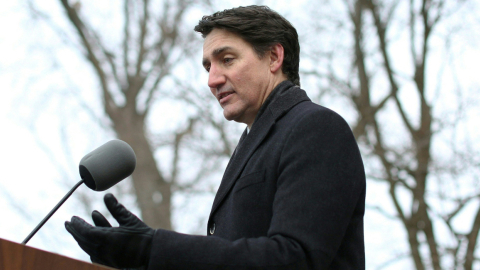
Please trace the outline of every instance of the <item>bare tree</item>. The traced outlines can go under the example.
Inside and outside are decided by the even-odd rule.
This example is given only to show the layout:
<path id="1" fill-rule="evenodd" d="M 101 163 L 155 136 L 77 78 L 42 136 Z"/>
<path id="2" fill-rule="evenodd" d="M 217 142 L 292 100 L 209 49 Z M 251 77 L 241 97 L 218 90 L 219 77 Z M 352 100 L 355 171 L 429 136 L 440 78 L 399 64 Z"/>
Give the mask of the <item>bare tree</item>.
<path id="1" fill-rule="evenodd" d="M 118 137 L 131 145 L 137 155 L 137 167 L 132 176 L 134 192 L 143 220 L 149 225 L 156 228 L 172 229 L 172 201 L 173 193 L 178 191 L 189 192 L 197 192 L 197 184 L 219 168 L 211 165 L 212 161 L 225 159 L 231 152 L 232 138 L 224 136 L 226 126 L 210 115 L 212 99 L 205 99 L 192 84 L 195 80 L 177 85 L 174 92 L 164 86 L 167 78 L 175 80 L 172 71 L 198 51 L 198 38 L 191 29 L 185 29 L 188 10 L 198 3 L 190 0 L 140 1 L 124 0 L 121 17 L 123 25 L 120 42 L 114 43 L 106 37 L 109 30 L 96 28 L 90 21 L 93 15 L 84 12 L 81 2 L 60 0 L 61 7 L 77 41 L 77 49 L 82 53 L 95 74 L 99 86 L 104 111 Z M 180 100 L 196 111 L 178 129 L 162 135 L 152 134 L 149 130 L 147 120 L 150 112 L 160 97 Z M 182 158 L 182 151 L 192 151 L 205 157 L 198 163 L 196 175 L 187 179 L 180 173 Z M 169 173 L 162 171 L 160 161 L 154 157 L 158 147 L 171 148 L 172 158 Z M 207 144 L 198 143 L 198 136 L 207 131 L 220 134 L 220 148 L 202 146 Z M 193 95 L 199 95 L 203 99 L 189 100 Z M 203 192 L 209 188 L 200 188 Z"/>
<path id="2" fill-rule="evenodd" d="M 370 180 L 378 181 L 387 185 L 397 220 L 401 222 L 408 238 L 409 255 L 412 259 L 416 269 L 472 269 L 472 264 L 478 260 L 474 255 L 480 227 L 480 207 L 476 211 L 475 216 L 468 232 L 463 232 L 453 226 L 453 221 L 466 205 L 479 199 L 480 191 L 474 186 L 468 193 L 442 189 L 440 178 L 446 177 L 445 170 L 438 170 L 443 158 L 436 157 L 433 148 L 435 140 L 444 135 L 444 130 L 455 129 L 451 124 L 462 119 L 447 120 L 438 111 L 442 109 L 441 101 L 441 74 L 432 62 L 434 46 L 433 36 L 441 24 L 452 18 L 464 3 L 451 3 L 439 0 L 403 1 L 345 0 L 343 8 L 348 14 L 345 20 L 334 19 L 338 27 L 349 30 L 346 47 L 350 50 L 350 69 L 348 74 L 338 71 L 335 51 L 324 52 L 316 56 L 328 61 L 328 67 L 322 70 L 314 69 L 305 72 L 325 81 L 327 86 L 353 105 L 356 119 L 352 124 L 353 132 L 362 149 L 366 162 L 379 165 L 367 165 L 367 174 Z M 449 156 L 450 172 L 462 170 L 454 161 L 460 156 L 458 151 Z M 468 168 L 474 164 L 475 156 L 462 155 L 464 159 L 463 168 Z M 450 231 L 450 235 L 439 234 L 439 222 Z M 467 110 L 463 102 L 458 102 L 457 111 Z M 438 202 L 448 204 L 448 208 L 439 207 Z M 383 213 L 390 212 L 380 207 L 376 208 Z M 440 79 L 436 86 L 434 72 Z M 456 177 L 468 177 L 458 172 Z M 452 145 L 458 149 L 458 144 Z M 460 180 L 452 178 L 453 182 Z"/>
<path id="3" fill-rule="evenodd" d="M 467 98 L 459 98 L 452 117 L 444 117 L 448 113 L 442 106 L 444 91 L 453 91 L 433 82 L 445 73 L 428 64 L 436 54 L 432 54 L 433 40 L 441 25 L 455 17 L 466 2 L 429 1 L 425 0 L 397 1 L 345 0 L 333 3 L 346 13 L 342 18 L 323 5 L 331 17 L 325 15 L 340 31 L 330 37 L 320 34 L 324 40 L 339 38 L 341 45 L 327 52 L 312 51 L 302 62 L 326 63 L 304 72 L 314 83 L 320 86 L 323 98 L 331 88 L 344 100 L 353 105 L 354 111 L 351 124 L 364 156 L 369 179 L 387 185 L 394 210 L 378 206 L 372 207 L 390 217 L 392 211 L 407 235 L 408 251 L 392 261 L 409 257 L 417 269 L 471 268 L 477 260 L 474 255 L 480 226 L 480 210 L 474 213 L 469 231 L 461 231 L 454 223 L 467 207 L 479 201 L 479 190 L 475 188 L 464 191 L 456 185 L 457 179 L 467 177 L 466 172 L 478 163 L 478 155 L 459 148 L 459 143 L 453 139 L 447 158 L 435 151 L 438 141 L 446 138 L 445 132 L 456 133 L 468 107 Z M 121 17 L 123 25 L 119 41 L 115 43 L 108 39 L 108 30 L 94 26 L 93 14 L 86 13 L 80 2 L 59 0 L 77 44 L 74 48 L 82 53 L 94 73 L 99 86 L 104 111 L 118 137 L 133 145 L 139 163 L 133 177 L 134 190 L 143 219 L 152 227 L 172 228 L 172 197 L 176 192 L 187 195 L 213 192 L 215 184 L 198 185 L 225 168 L 222 164 L 230 156 L 236 137 L 231 124 L 225 122 L 219 108 L 204 90 L 198 91 L 192 79 L 198 67 L 190 69 L 184 67 L 180 73 L 193 72 L 180 78 L 174 70 L 198 49 L 192 29 L 185 30 L 186 15 L 195 2 L 187 0 L 166 0 L 161 2 L 124 0 Z M 177 129 L 155 134 L 150 131 L 147 120 L 158 101 L 166 99 L 180 101 L 191 111 Z M 171 155 L 170 164 L 156 158 L 157 149 L 168 149 Z M 444 44 L 455 38 L 447 32 L 442 38 Z M 449 235 L 439 234 L 439 225 L 448 229 Z M 316 34 L 323 29 L 312 29 L 310 33 Z M 186 176 L 185 171 L 193 169 L 192 173 Z"/>

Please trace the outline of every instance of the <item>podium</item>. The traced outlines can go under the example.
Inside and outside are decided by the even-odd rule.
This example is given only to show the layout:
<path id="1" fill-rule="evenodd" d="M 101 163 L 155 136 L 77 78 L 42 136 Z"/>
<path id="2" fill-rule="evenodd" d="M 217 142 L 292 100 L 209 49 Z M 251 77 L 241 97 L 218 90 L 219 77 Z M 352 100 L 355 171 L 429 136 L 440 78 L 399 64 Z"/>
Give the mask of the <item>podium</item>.
<path id="1" fill-rule="evenodd" d="M 0 269 L 3 270 L 61 270 L 65 269 L 68 270 L 102 270 L 115 269 L 112 268 L 96 265 L 86 262 L 70 258 L 64 256 L 34 248 L 2 239 L 0 239 Z"/>

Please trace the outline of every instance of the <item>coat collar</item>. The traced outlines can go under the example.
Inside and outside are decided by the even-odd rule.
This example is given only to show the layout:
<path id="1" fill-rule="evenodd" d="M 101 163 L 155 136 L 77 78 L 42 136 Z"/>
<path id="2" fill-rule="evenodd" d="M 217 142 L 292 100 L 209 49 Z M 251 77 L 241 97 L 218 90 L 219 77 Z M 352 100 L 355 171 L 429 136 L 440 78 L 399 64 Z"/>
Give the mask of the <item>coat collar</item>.
<path id="1" fill-rule="evenodd" d="M 250 131 L 247 136 L 247 130 L 245 129 L 235 150 L 228 164 L 224 174 L 219 188 L 215 197 L 210 216 L 213 214 L 228 193 L 231 189 L 243 170 L 246 164 L 256 149 L 261 143 L 274 125 L 276 121 L 297 104 L 303 101 L 310 101 L 305 91 L 296 86 L 291 81 L 284 81 L 275 88 L 261 107 L 257 115 Z"/>

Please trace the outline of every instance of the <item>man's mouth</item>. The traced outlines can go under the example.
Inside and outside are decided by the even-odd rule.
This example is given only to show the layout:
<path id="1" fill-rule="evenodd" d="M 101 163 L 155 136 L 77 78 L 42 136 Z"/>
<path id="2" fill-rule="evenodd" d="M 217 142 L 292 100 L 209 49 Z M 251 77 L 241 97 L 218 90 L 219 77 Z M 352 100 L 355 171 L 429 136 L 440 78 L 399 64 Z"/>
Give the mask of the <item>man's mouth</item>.
<path id="1" fill-rule="evenodd" d="M 234 93 L 235 92 L 232 92 L 228 91 L 230 92 L 225 92 L 218 94 L 218 98 L 219 102 L 223 102 L 221 101 L 223 100 L 230 95 Z"/>

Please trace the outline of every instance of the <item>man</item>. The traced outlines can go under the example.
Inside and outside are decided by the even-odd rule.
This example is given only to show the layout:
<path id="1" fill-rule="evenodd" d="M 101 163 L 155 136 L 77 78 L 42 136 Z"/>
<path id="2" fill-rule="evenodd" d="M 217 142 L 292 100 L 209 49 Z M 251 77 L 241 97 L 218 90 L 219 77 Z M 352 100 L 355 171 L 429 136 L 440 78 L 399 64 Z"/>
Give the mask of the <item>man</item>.
<path id="1" fill-rule="evenodd" d="M 363 229 L 365 193 L 365 178 L 363 165 L 357 145 L 347 123 L 334 112 L 311 102 L 304 91 L 299 88 L 299 49 L 297 32 L 288 21 L 267 7 L 249 6 L 227 10 L 203 17 L 195 29 L 204 36 L 203 66 L 209 73 L 208 86 L 223 108 L 225 119 L 248 124 L 227 167 L 214 201 L 208 223 L 208 236 L 185 235 L 159 229 L 153 230 L 128 211 L 110 193 L 104 197 L 107 208 L 118 221 L 121 227 L 112 227 L 100 213 L 94 211 L 92 217 L 96 226 L 92 226 L 75 216 L 65 226 L 94 262 L 121 268 L 130 267 L 144 267 L 148 269 L 365 269 Z"/>

